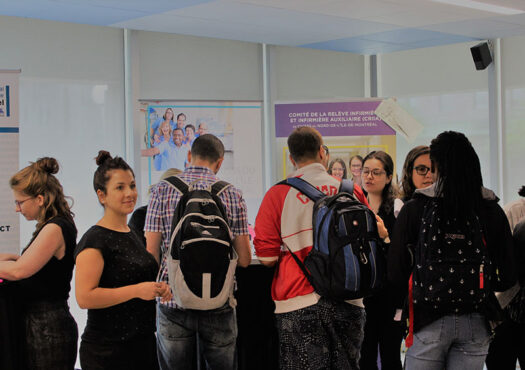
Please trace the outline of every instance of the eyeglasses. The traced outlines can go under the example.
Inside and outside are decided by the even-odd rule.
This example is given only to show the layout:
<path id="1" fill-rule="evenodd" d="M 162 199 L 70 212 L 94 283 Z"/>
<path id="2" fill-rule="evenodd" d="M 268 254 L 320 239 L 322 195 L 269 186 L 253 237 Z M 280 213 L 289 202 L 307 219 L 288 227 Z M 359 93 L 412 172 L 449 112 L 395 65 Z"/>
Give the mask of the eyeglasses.
<path id="1" fill-rule="evenodd" d="M 418 175 L 423 176 L 427 175 L 427 174 L 431 169 L 428 167 L 424 165 L 419 165 L 414 168 L 414 169 Z"/>
<path id="2" fill-rule="evenodd" d="M 28 200 L 33 199 L 33 197 L 29 197 L 31 198 L 28 198 L 24 200 L 20 201 L 16 200 L 14 202 L 16 207 L 19 209 L 21 208 L 22 204 Z"/>
<path id="3" fill-rule="evenodd" d="M 323 143 L 322 147 L 324 150 L 327 156 L 328 154 L 329 156 L 329 148 L 325 145 Z"/>
<path id="4" fill-rule="evenodd" d="M 371 175 L 374 177 L 378 177 L 382 175 L 382 174 L 386 174 L 386 171 L 378 169 L 375 169 L 371 170 L 367 168 L 366 168 L 361 171 L 362 175 L 363 176 L 367 177 L 365 176 Z"/>

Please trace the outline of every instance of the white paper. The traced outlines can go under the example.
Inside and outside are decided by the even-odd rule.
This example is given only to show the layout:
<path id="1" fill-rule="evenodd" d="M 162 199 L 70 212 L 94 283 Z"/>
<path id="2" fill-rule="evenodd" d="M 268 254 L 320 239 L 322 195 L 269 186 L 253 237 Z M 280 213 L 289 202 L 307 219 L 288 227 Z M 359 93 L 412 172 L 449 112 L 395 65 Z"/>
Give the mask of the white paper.
<path id="1" fill-rule="evenodd" d="M 495 294 L 501 307 L 504 308 L 506 307 L 518 292 L 520 288 L 519 282 L 518 284 L 517 282 L 514 286 L 503 292 L 496 292 Z"/>
<path id="2" fill-rule="evenodd" d="M 374 113 L 396 131 L 404 136 L 408 142 L 413 142 L 423 129 L 423 126 L 407 112 L 403 109 L 391 98 L 381 101 Z"/>

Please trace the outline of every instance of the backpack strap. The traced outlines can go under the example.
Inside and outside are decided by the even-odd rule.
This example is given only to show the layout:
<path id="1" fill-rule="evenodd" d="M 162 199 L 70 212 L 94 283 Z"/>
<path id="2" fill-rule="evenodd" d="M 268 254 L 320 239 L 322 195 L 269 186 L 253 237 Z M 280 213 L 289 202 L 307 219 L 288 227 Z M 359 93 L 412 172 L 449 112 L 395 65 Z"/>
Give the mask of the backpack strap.
<path id="1" fill-rule="evenodd" d="M 215 195 L 219 197 L 221 193 L 229 187 L 231 186 L 231 184 L 225 181 L 222 181 L 220 180 L 212 184 L 210 192 Z"/>
<path id="2" fill-rule="evenodd" d="M 291 177 L 283 180 L 275 185 L 286 185 L 290 186 L 294 188 L 305 195 L 314 202 L 326 196 L 326 195 L 311 184 L 301 178 L 297 177 Z"/>
<path id="3" fill-rule="evenodd" d="M 413 294 L 413 274 L 412 272 L 409 279 L 408 294 L 409 316 L 409 329 L 407 337 L 405 339 L 405 343 L 407 348 L 410 348 L 413 344 L 413 339 L 414 317 Z"/>
<path id="4" fill-rule="evenodd" d="M 310 284 L 312 285 L 312 288 L 314 286 L 312 278 L 309 272 L 304 264 L 291 250 L 287 245 L 285 245 L 288 250 L 295 261 L 299 267 L 300 268 Z"/>
<path id="5" fill-rule="evenodd" d="M 177 176 L 172 176 L 162 180 L 169 184 L 176 189 L 179 193 L 183 194 L 187 192 L 189 189 L 189 185 Z"/>
<path id="6" fill-rule="evenodd" d="M 340 189 L 339 187 L 339 192 L 345 192 L 351 195 L 355 194 L 354 193 L 354 183 L 352 180 L 348 179 L 343 179 L 341 182 Z"/>

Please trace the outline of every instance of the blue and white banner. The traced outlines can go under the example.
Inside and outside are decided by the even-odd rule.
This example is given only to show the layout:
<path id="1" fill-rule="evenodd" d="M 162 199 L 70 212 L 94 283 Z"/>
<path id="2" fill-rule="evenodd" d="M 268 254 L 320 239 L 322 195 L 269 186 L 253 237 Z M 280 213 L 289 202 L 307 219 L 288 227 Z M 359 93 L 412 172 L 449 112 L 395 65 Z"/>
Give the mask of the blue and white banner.
<path id="1" fill-rule="evenodd" d="M 15 210 L 13 196 L 8 181 L 11 176 L 18 171 L 19 167 L 19 78 L 20 70 L 0 70 L 0 173 L 3 174 L 0 183 L 0 253 L 13 253 L 18 254 L 20 250 L 19 237 L 20 237 L 19 216 Z"/>
<path id="2" fill-rule="evenodd" d="M 218 177 L 229 182 L 241 190 L 248 206 L 248 219 L 253 223 L 263 196 L 262 141 L 261 137 L 262 115 L 262 104 L 258 101 L 142 101 L 145 118 L 145 125 L 140 137 L 135 139 L 141 143 L 142 188 L 141 193 L 145 204 L 147 200 L 149 186 L 158 182 L 163 172 L 170 168 L 183 170 L 188 166 L 187 155 L 195 138 L 202 134 L 209 133 L 218 137 L 224 144 L 224 159 Z"/>

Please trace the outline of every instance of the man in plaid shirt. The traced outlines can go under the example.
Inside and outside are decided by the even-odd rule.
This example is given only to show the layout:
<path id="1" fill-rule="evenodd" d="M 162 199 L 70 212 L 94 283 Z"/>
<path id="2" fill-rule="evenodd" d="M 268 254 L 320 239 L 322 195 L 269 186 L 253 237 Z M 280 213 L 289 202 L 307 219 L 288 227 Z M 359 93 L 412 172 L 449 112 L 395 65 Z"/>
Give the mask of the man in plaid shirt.
<path id="1" fill-rule="evenodd" d="M 199 333 L 200 343 L 208 365 L 214 369 L 236 369 L 235 349 L 237 333 L 237 327 L 233 302 L 228 302 L 221 308 L 206 311 L 186 310 L 178 306 L 174 301 L 163 302 L 157 301 L 157 350 L 161 369 L 191 369 L 197 357 L 196 348 L 196 334 Z M 172 219 L 181 194 L 166 182 L 161 181 L 153 189 L 148 206 L 145 227 L 148 251 L 160 262 L 160 269 L 157 281 L 168 282 L 168 276 L 166 258 L 169 247 Z M 188 155 L 189 166 L 179 177 L 187 183 L 195 183 L 194 188 L 203 189 L 219 180 L 216 176 L 224 159 L 224 146 L 218 138 L 210 134 L 204 134 L 196 139 Z M 227 213 L 229 225 L 233 235 L 233 245 L 238 255 L 238 266 L 246 267 L 251 261 L 246 205 L 240 190 L 230 186 L 219 195 Z"/>

